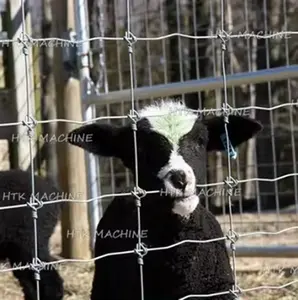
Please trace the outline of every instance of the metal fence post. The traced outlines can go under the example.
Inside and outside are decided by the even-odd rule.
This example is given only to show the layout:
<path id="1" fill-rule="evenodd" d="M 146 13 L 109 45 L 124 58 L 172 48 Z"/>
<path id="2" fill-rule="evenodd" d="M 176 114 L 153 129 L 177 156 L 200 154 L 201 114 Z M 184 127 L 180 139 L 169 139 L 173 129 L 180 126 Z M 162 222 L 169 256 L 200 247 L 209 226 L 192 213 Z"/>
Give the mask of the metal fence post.
<path id="1" fill-rule="evenodd" d="M 91 94 L 92 90 L 89 68 L 89 51 L 90 47 L 88 26 L 89 26 L 86 0 L 76 0 L 75 4 L 76 6 L 76 28 L 77 40 L 84 41 L 84 42 L 78 44 L 78 61 L 80 74 L 81 86 L 82 100 L 83 102 L 86 94 Z M 97 197 L 101 194 L 99 185 L 97 180 L 100 172 L 97 158 L 92 154 L 86 153 L 87 187 L 88 185 L 88 199 L 93 199 Z M 88 209 L 90 232 L 91 239 L 90 237 L 91 248 L 93 249 L 95 240 L 96 227 L 102 215 L 102 210 L 101 201 L 93 200 L 88 203 Z M 84 121 L 95 118 L 95 105 L 83 106 L 84 111 L 83 116 Z"/>

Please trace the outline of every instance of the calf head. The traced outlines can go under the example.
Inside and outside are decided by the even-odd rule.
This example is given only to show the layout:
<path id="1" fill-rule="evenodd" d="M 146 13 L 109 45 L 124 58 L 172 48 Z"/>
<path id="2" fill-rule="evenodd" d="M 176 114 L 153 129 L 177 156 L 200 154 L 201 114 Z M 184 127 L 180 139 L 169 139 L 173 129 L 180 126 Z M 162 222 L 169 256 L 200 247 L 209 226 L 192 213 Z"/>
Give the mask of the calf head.
<path id="1" fill-rule="evenodd" d="M 203 120 L 196 114 L 186 110 L 185 106 L 180 103 L 170 102 L 161 102 L 146 107 L 139 112 L 139 118 L 136 124 L 137 128 L 136 135 L 139 187 L 148 190 L 162 189 L 169 197 L 179 201 L 193 196 L 196 192 L 196 185 L 204 181 L 208 151 L 221 151 L 226 150 L 220 136 L 225 132 L 223 117 L 217 116 Z M 120 126 L 93 123 L 95 124 L 86 125 L 72 131 L 69 135 L 69 142 L 99 156 L 116 157 L 122 160 L 123 164 L 135 174 L 135 152 L 132 125 Z M 235 147 L 248 140 L 262 129 L 262 125 L 255 120 L 240 116 L 229 115 L 228 131 L 230 143 Z M 193 202 L 192 209 L 197 205 Z"/>

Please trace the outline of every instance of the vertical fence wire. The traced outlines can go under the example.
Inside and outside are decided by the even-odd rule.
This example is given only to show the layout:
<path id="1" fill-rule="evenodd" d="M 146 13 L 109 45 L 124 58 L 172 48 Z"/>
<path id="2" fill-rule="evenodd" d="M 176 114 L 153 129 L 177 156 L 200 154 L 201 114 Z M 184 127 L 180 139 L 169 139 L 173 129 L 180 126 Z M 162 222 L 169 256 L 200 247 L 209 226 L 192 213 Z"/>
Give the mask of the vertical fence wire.
<path id="1" fill-rule="evenodd" d="M 139 195 L 140 188 L 139 187 L 138 165 L 137 136 L 137 128 L 136 119 L 137 117 L 135 109 L 135 104 L 134 91 L 135 83 L 134 60 L 134 52 L 133 46 L 136 41 L 131 31 L 131 4 L 130 0 L 126 0 L 127 12 L 127 31 L 125 37 L 126 41 L 128 45 L 129 65 L 130 73 L 131 111 L 130 116 L 132 123 L 133 136 L 134 144 L 134 151 L 135 173 L 135 189 L 132 194 L 135 196 L 135 202 L 137 209 L 137 220 L 138 242 L 135 251 L 138 256 L 137 259 L 139 265 L 140 275 L 140 286 L 141 300 L 144 300 L 144 291 L 143 268 L 143 259 L 141 233 L 141 199 Z"/>
<path id="2" fill-rule="evenodd" d="M 183 62 L 182 45 L 181 38 L 182 37 L 178 36 L 178 50 L 179 62 L 180 80 L 182 83 L 184 80 L 184 66 Z M 180 32 L 181 32 L 181 16 L 180 9 L 181 1 L 177 0 L 176 1 L 176 13 L 177 31 Z M 184 104 L 185 99 L 185 95 L 183 93 L 182 95 L 182 100 Z M 183 48 L 184 50 L 184 45 Z M 173 61 L 172 63 L 174 63 Z"/>
<path id="3" fill-rule="evenodd" d="M 122 41 L 117 40 L 116 43 L 117 61 L 118 81 L 119 86 L 119 90 L 122 90 L 124 85 L 123 82 L 123 67 L 121 57 L 121 47 Z M 119 16 L 118 9 L 119 11 L 118 5 L 114 5 L 114 9 L 115 27 L 116 35 L 118 35 L 120 30 L 119 27 L 118 18 L 119 20 Z M 126 186 L 130 186 L 130 176 L 129 172 L 127 168 L 124 169 Z M 121 101 L 121 114 L 125 116 L 125 105 L 124 101 Z M 124 119 L 123 117 L 121 121 L 123 126 L 125 125 L 125 117 Z"/>
<path id="4" fill-rule="evenodd" d="M 168 64 L 166 50 L 166 42 L 164 38 L 162 41 L 162 62 L 164 66 L 164 72 L 163 70 L 164 76 L 164 82 L 165 84 L 168 83 Z M 161 31 L 162 35 L 165 35 L 165 19 L 164 4 L 164 0 L 160 0 L 160 8 L 161 26 Z"/>
<path id="5" fill-rule="evenodd" d="M 291 142 L 292 150 L 293 168 L 293 172 L 297 174 L 297 163 L 296 154 L 295 143 L 294 128 L 293 115 L 294 113 L 293 106 L 290 106 L 289 113 L 290 124 L 291 132 Z M 293 176 L 294 186 L 294 194 L 295 200 L 296 214 L 298 214 L 298 181 L 296 175 L 294 178 Z M 289 56 L 289 45 L 288 38 L 285 38 L 285 43 L 286 61 L 286 65 L 289 66 L 290 65 Z M 291 81 L 288 78 L 287 82 L 287 86 L 288 102 L 292 103 Z M 283 0 L 283 14 L 286 15 L 287 9 L 287 0 Z M 284 30 L 287 31 L 288 29 L 288 24 L 287 19 L 285 16 L 284 25 Z"/>
<path id="6" fill-rule="evenodd" d="M 247 49 L 248 71 L 250 72 L 255 71 L 255 68 L 253 68 L 253 64 L 256 60 L 256 44 L 257 40 L 255 39 L 247 39 L 246 42 Z M 257 180 L 255 183 L 251 183 L 255 185 L 255 189 L 254 196 L 256 197 L 257 203 L 257 209 L 258 227 L 260 231 L 261 229 L 261 221 L 260 223 L 261 217 L 261 205 L 260 192 L 259 183 Z M 244 4 L 245 22 L 245 31 L 249 33 L 249 13 L 248 0 L 245 0 Z M 251 84 L 249 84 L 249 93 L 250 105 L 255 105 L 255 89 L 256 91 L 255 85 Z M 257 155 L 256 151 L 256 147 L 253 147 L 253 159 L 254 163 L 256 160 Z M 254 172 L 256 177 L 258 178 L 258 168 L 256 163 L 255 163 L 254 164 Z M 250 116 L 253 118 L 255 118 L 256 113 L 254 108 L 250 112 Z M 253 44 L 253 47 L 251 47 L 250 42 L 251 40 Z M 254 140 L 255 142 L 255 138 L 253 138 Z"/>
<path id="7" fill-rule="evenodd" d="M 199 20 L 197 20 L 197 2 L 196 0 L 192 0 L 192 7 L 193 29 L 193 33 L 196 37 L 198 32 L 197 28 L 197 24 Z M 195 51 L 196 76 L 197 79 L 200 79 L 200 66 L 198 48 L 198 41 L 194 39 Z M 201 92 L 198 92 L 198 105 L 199 109 L 201 109 L 203 108 L 202 101 Z M 208 201 L 207 202 L 208 204 Z"/>
<path id="8" fill-rule="evenodd" d="M 31 169 L 31 194 L 30 201 L 27 203 L 31 210 L 32 210 L 34 242 L 34 257 L 31 265 L 30 266 L 34 273 L 34 277 L 36 284 L 36 292 L 37 300 L 40 300 L 40 287 L 39 283 L 40 279 L 40 274 L 38 252 L 38 227 L 37 222 L 38 214 L 37 212 L 40 207 L 36 207 L 36 204 L 39 204 L 35 196 L 35 180 L 33 148 L 33 143 L 32 139 L 34 134 L 34 130 L 36 122 L 32 116 L 33 110 L 31 104 L 29 82 L 29 65 L 28 58 L 29 54 L 28 47 L 29 37 L 26 33 L 26 10 L 29 8 L 26 6 L 25 0 L 21 0 L 21 6 L 22 22 L 21 24 L 22 30 L 20 43 L 21 42 L 23 46 L 24 63 L 25 71 L 26 99 L 26 103 L 27 113 L 26 118 L 23 122 L 23 125 L 27 127 L 28 140 L 29 146 L 29 154 Z"/>
<path id="9" fill-rule="evenodd" d="M 276 155 L 275 134 L 273 118 L 273 111 L 269 111 L 270 117 L 270 127 L 272 151 L 273 163 L 273 170 L 274 178 L 278 177 L 277 176 L 277 159 Z M 277 218 L 277 230 L 279 230 L 280 219 L 279 198 L 278 187 L 278 183 L 274 181 L 274 190 L 276 206 Z M 264 23 L 264 28 L 265 32 L 268 32 L 268 20 L 267 9 L 268 3 L 267 5 L 267 0 L 263 0 Z M 269 44 L 269 39 L 265 39 L 266 59 L 266 68 L 270 68 Z M 268 94 L 269 106 L 271 107 L 273 106 L 272 97 L 271 87 L 272 85 L 270 81 L 268 83 Z"/>
<path id="10" fill-rule="evenodd" d="M 26 72 L 25 76 L 26 86 L 26 98 L 27 112 L 26 119 L 21 123 L 28 128 L 27 132 L 29 141 L 29 150 L 31 165 L 31 187 L 32 193 L 28 205 L 32 210 L 32 214 L 34 226 L 34 258 L 31 267 L 34 272 L 35 282 L 36 280 L 37 299 L 40 300 L 39 286 L 40 274 L 40 261 L 38 257 L 38 247 L 37 220 L 38 216 L 37 211 L 43 205 L 39 200 L 35 198 L 35 189 L 34 166 L 32 138 L 34 129 L 37 123 L 32 116 L 32 109 L 30 99 L 29 78 L 28 47 L 29 37 L 26 33 L 25 24 L 26 24 L 25 13 L 26 8 L 24 0 L 22 0 L 22 31 L 20 41 L 23 46 L 24 61 Z M 141 235 L 141 216 L 140 212 L 141 206 L 140 187 L 139 189 L 138 166 L 137 135 L 137 129 L 136 120 L 138 116 L 135 110 L 135 103 L 134 90 L 135 86 L 134 57 L 133 45 L 137 41 L 131 31 L 131 5 L 130 0 L 126 0 L 127 18 L 127 29 L 125 37 L 128 47 L 130 76 L 131 110 L 129 116 L 132 122 L 134 144 L 135 172 L 135 188 L 132 193 L 136 199 L 138 225 L 138 241 L 135 251 L 138 255 L 138 261 L 140 268 L 141 299 L 144 300 L 143 265 L 143 253 L 144 249 L 142 244 Z M 220 4 L 221 18 L 221 30 L 218 36 L 221 41 L 221 60 L 222 74 L 224 89 L 224 99 L 222 109 L 224 120 L 224 124 L 225 134 L 227 139 L 228 153 L 230 153 L 230 146 L 228 132 L 228 128 L 229 118 L 227 110 L 228 106 L 228 98 L 226 72 L 225 61 L 225 56 L 228 37 L 225 33 L 224 16 L 224 0 L 221 0 Z M 232 293 L 236 296 L 237 290 L 236 261 L 235 254 L 236 250 L 235 243 L 238 237 L 233 228 L 233 219 L 231 197 L 231 190 L 238 184 L 232 176 L 231 158 L 228 154 L 228 174 L 225 183 L 228 189 L 229 218 L 230 226 L 230 231 L 228 237 L 231 246 L 232 252 L 234 279 L 235 281 Z M 293 150 L 295 190 L 295 200 L 297 204 L 297 181 L 295 176 L 297 176 L 295 150 Z M 291 100 L 291 91 L 290 80 L 288 80 L 288 91 L 289 103 Z M 288 46 L 286 41 L 287 65 L 289 65 Z M 277 186 L 277 175 L 275 172 L 273 183 Z M 284 0 L 282 9 L 286 10 L 286 1 Z M 291 128 L 293 133 L 293 119 L 291 116 Z M 292 134 L 292 145 L 294 145 L 294 138 Z M 266 9 L 266 0 L 264 0 L 264 6 Z M 272 108 L 272 103 L 270 99 L 270 106 Z M 265 50 L 268 51 L 268 44 Z M 275 148 L 273 139 L 273 148 Z M 271 114 L 273 110 L 269 110 Z M 272 116 L 270 119 L 272 124 Z M 273 124 L 270 125 L 273 129 Z"/>
<path id="11" fill-rule="evenodd" d="M 150 41 L 146 41 L 147 60 L 148 70 L 148 80 L 149 86 L 152 86 L 152 70 L 151 53 L 151 49 L 150 45 L 151 45 Z M 145 30 L 146 36 L 149 36 L 149 24 L 148 7 L 148 3 L 146 0 L 146 4 L 147 6 L 145 12 Z"/>
<path id="12" fill-rule="evenodd" d="M 233 43 L 232 39 L 229 39 L 229 49 L 228 54 L 229 52 L 230 75 L 234 74 L 234 65 L 233 61 L 234 57 L 236 59 L 233 47 Z M 228 24 L 227 25 L 228 32 L 232 32 L 233 26 L 233 17 L 232 13 L 231 0 L 227 0 L 226 2 L 228 6 L 227 13 Z M 242 225 L 242 212 L 243 212 L 242 208 L 243 202 L 243 197 L 241 192 L 237 201 L 239 201 L 240 222 Z M 241 178 L 240 174 L 240 168 L 241 164 L 240 160 L 240 156 L 237 156 L 236 161 L 236 166 L 237 178 Z M 232 93 L 232 103 L 233 107 L 236 107 L 236 95 L 235 87 L 231 87 Z M 252 183 L 248 183 L 246 184 L 250 184 Z M 244 187 L 245 189 L 245 184 Z"/>
<path id="13" fill-rule="evenodd" d="M 196 37 L 198 35 L 197 24 L 197 22 L 200 20 L 197 20 L 197 2 L 196 0 L 192 0 L 192 7 L 193 29 L 193 33 Z M 198 41 L 196 40 L 190 42 L 194 42 L 195 54 L 195 62 L 196 78 L 199 79 L 200 79 L 200 67 L 198 46 Z M 208 189 L 209 188 L 206 187 L 202 188 L 202 191 L 204 191 L 205 199 L 205 201 L 206 209 L 209 210 L 209 205 L 208 192 L 207 194 Z M 199 109 L 203 109 L 202 93 L 200 92 L 197 93 L 198 97 L 198 105 Z"/>
<path id="14" fill-rule="evenodd" d="M 216 21 L 214 15 L 214 5 L 216 4 L 215 1 L 209 1 L 209 11 L 210 11 L 209 15 L 210 21 L 211 33 L 212 35 L 215 31 L 216 33 Z M 212 65 L 213 69 L 213 76 L 216 77 L 217 75 L 217 68 L 218 68 L 216 60 L 216 53 L 217 55 L 216 46 L 216 42 L 213 38 L 211 41 L 211 50 L 213 61 Z M 217 159 L 218 159 L 215 153 L 215 170 L 216 174 L 218 172 Z M 223 213 L 225 219 L 225 205 L 223 205 L 222 207 L 223 209 Z M 215 89 L 214 94 L 215 100 L 217 96 L 217 91 Z M 207 193 L 207 195 L 206 202 L 208 203 L 209 201 L 209 197 Z"/>
<path id="15" fill-rule="evenodd" d="M 234 282 L 233 289 L 232 293 L 236 296 L 237 288 L 236 260 L 235 254 L 236 250 L 235 244 L 236 240 L 236 235 L 234 231 L 233 225 L 233 221 L 232 206 L 231 196 L 235 181 L 232 177 L 231 164 L 230 149 L 231 145 L 229 141 L 228 125 L 229 121 L 229 117 L 227 112 L 228 104 L 227 82 L 226 79 L 225 57 L 225 53 L 227 49 L 226 43 L 227 41 L 225 34 L 224 36 L 225 30 L 225 13 L 224 0 L 221 0 L 220 4 L 221 18 L 221 36 L 219 36 L 221 40 L 221 54 L 222 72 L 224 95 L 223 113 L 224 121 L 225 132 L 227 143 L 227 150 L 228 154 L 227 156 L 228 162 L 227 160 L 228 170 L 228 176 L 225 183 L 226 183 L 228 190 L 227 194 L 229 207 L 229 215 L 230 231 L 229 233 L 230 245 L 232 252 L 232 264 L 234 275 Z"/>
<path id="16" fill-rule="evenodd" d="M 148 85 L 151 86 L 153 85 L 152 66 L 151 53 L 151 44 L 149 40 L 147 41 L 146 42 L 147 61 L 148 69 Z M 149 36 L 150 29 L 149 26 L 149 14 L 148 16 L 149 5 L 148 1 L 144 1 L 146 2 L 145 19 L 145 32 L 146 36 Z M 153 103 L 153 97 L 151 97 L 150 100 L 151 103 Z"/>

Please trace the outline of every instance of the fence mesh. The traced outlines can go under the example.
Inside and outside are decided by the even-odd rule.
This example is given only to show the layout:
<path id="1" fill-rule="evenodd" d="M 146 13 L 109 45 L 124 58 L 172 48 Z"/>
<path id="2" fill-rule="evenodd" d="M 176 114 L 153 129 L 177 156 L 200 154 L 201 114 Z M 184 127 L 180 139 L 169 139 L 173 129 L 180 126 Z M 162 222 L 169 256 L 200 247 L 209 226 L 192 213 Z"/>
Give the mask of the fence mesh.
<path id="1" fill-rule="evenodd" d="M 212 76 L 216 77 L 221 75 L 220 41 L 217 34 L 220 27 L 220 13 L 218 1 L 211 1 L 202 8 L 194 1 L 171 2 L 167 1 L 133 1 L 132 29 L 137 38 L 138 42 L 135 46 L 135 61 L 136 87 L 140 87 Z M 265 130 L 258 139 L 258 150 L 255 146 L 255 140 L 249 141 L 250 155 L 249 157 L 241 147 L 236 163 L 232 168 L 238 178 L 267 177 L 269 173 L 275 178 L 288 173 L 297 172 L 297 153 L 296 149 L 297 131 L 294 125 L 298 117 L 292 101 L 297 98 L 296 91 L 297 79 L 261 84 L 253 84 L 246 86 L 236 86 L 228 89 L 229 104 L 235 107 L 245 105 L 251 108 L 242 108 L 243 112 L 266 121 Z M 271 4 L 267 1 L 259 2 L 250 2 L 226 1 L 225 31 L 227 42 L 226 68 L 229 73 L 250 72 L 283 64 L 288 65 L 295 62 L 297 37 L 295 31 L 291 30 L 296 27 L 292 12 L 297 11 L 297 5 L 291 1 L 282 1 L 282 14 L 272 8 L 268 11 Z M 283 222 L 280 214 L 286 203 L 290 202 L 294 199 L 297 207 L 297 178 L 293 177 L 277 182 L 248 182 L 239 186 L 245 192 L 233 197 L 234 204 L 238 205 L 240 214 L 246 210 L 248 199 L 254 199 L 260 228 L 265 226 L 261 216 L 264 211 L 275 210 L 279 225 Z M 102 86 L 108 86 L 110 91 L 129 88 L 129 70 L 128 61 L 125 57 L 125 45 L 119 41 L 106 40 L 105 46 L 106 60 L 104 68 L 107 81 Z M 101 163 L 101 185 L 103 193 L 114 193 L 125 187 L 130 186 L 131 178 L 127 172 L 116 159 Z M 106 34 L 117 35 L 122 33 L 126 18 L 121 1 L 114 1 L 105 5 L 106 21 L 104 26 Z M 212 91 L 205 93 L 178 95 L 174 98 L 184 99 L 188 106 L 202 109 L 208 107 L 217 107 L 219 114 L 223 96 L 221 91 Z M 211 181 L 222 181 L 224 175 L 218 169 L 227 170 L 227 164 L 220 153 L 209 158 L 209 177 Z M 129 108 L 129 102 L 122 102 L 104 105 L 96 103 L 99 115 L 123 115 Z M 151 102 L 156 98 L 144 99 L 136 99 L 136 108 Z M 210 200 L 220 207 L 221 197 L 214 197 L 205 203 L 208 207 Z M 96 65 L 98 44 L 94 43 L 94 61 Z M 95 68 L 92 73 L 95 81 L 101 77 Z M 269 110 L 256 109 L 255 106 L 269 106 Z M 241 220 L 241 230 L 245 228 L 246 223 Z M 260 153 L 262 148 L 266 149 L 267 153 Z M 258 153 L 258 165 L 254 162 Z M 112 122 L 120 124 L 120 120 Z"/>
<path id="2" fill-rule="evenodd" d="M 220 0 L 220 29 L 214 34 L 201 36 L 196 34 L 191 35 L 179 33 L 166 34 L 156 37 L 148 37 L 148 30 L 145 37 L 135 35 L 131 14 L 131 5 L 130 0 L 126 0 L 126 28 L 124 36 L 110 37 L 98 37 L 90 38 L 89 41 L 108 41 L 125 42 L 128 50 L 128 54 L 129 76 L 129 87 L 131 91 L 130 113 L 124 114 L 127 110 L 122 105 L 122 115 L 111 116 L 112 111 L 108 109 L 108 115 L 83 122 L 72 120 L 55 119 L 51 120 L 35 120 L 32 116 L 29 85 L 29 75 L 26 73 L 27 97 L 27 116 L 23 122 L 3 123 L 0 126 L 25 126 L 28 130 L 28 140 L 30 151 L 32 182 L 32 195 L 35 195 L 34 168 L 32 149 L 32 137 L 37 124 L 56 122 L 70 122 L 76 124 L 84 124 L 100 120 L 129 120 L 132 124 L 134 131 L 134 137 L 136 174 L 135 187 L 131 193 L 118 193 L 104 194 L 94 199 L 83 200 L 67 199 L 58 200 L 58 202 L 86 202 L 108 199 L 112 197 L 135 195 L 138 212 L 138 235 L 139 239 L 135 250 L 106 254 L 89 260 L 67 259 L 46 263 L 39 260 L 37 245 L 37 223 L 38 211 L 44 205 L 50 205 L 55 201 L 48 201 L 44 203 L 32 196 L 28 205 L 32 212 L 35 242 L 34 257 L 32 264 L 16 268 L 5 269 L 0 271 L 5 272 L 30 268 L 34 270 L 37 287 L 37 299 L 39 299 L 39 283 L 40 277 L 39 272 L 48 265 L 60 264 L 68 261 L 79 262 L 94 261 L 108 256 L 137 253 L 139 259 L 140 269 L 141 299 L 144 299 L 143 272 L 143 259 L 144 252 L 157 251 L 173 248 L 185 243 L 206 243 L 221 240 L 229 241 L 232 251 L 232 262 L 235 280 L 234 290 L 207 295 L 187 295 L 180 299 L 187 299 L 191 297 L 209 297 L 231 293 L 237 296 L 240 293 L 261 289 L 281 289 L 298 282 L 298 279 L 281 286 L 262 286 L 243 289 L 237 285 L 236 262 L 235 256 L 236 250 L 236 242 L 244 238 L 259 235 L 280 235 L 286 232 L 298 230 L 298 226 L 293 226 L 277 231 L 257 231 L 245 233 L 240 233 L 235 230 L 233 219 L 231 193 L 227 194 L 228 206 L 229 228 L 228 233 L 225 237 L 216 239 L 199 241 L 195 240 L 186 240 L 166 247 L 152 248 L 145 248 L 141 239 L 140 214 L 142 198 L 145 194 L 161 193 L 158 191 L 142 191 L 138 185 L 138 168 L 136 128 L 137 115 L 136 110 L 140 106 L 134 96 L 134 90 L 137 85 L 137 78 L 135 70 L 136 59 L 135 46 L 140 41 L 161 41 L 163 52 L 165 47 L 165 41 L 175 37 L 197 40 L 219 40 L 221 47 L 221 74 L 224 85 L 224 94 L 221 106 L 214 109 L 188 109 L 197 113 L 220 112 L 224 119 L 226 134 L 228 138 L 227 126 L 229 114 L 236 110 L 255 110 L 265 111 L 271 114 L 277 109 L 293 107 L 298 103 L 292 100 L 290 81 L 287 82 L 289 91 L 288 96 L 288 103 L 274 105 L 273 99 L 269 95 L 269 107 L 251 105 L 239 108 L 232 108 L 228 102 L 229 95 L 226 83 L 226 56 L 232 54 L 227 51 L 227 43 L 231 44 L 233 39 L 247 38 L 267 41 L 277 36 L 285 35 L 292 36 L 297 35 L 298 31 L 288 31 L 287 27 L 282 31 L 271 34 L 255 34 L 249 33 L 231 34 L 225 25 L 225 18 L 228 14 L 224 0 Z M 227 176 L 225 180 L 198 186 L 204 188 L 219 186 L 226 186 L 231 190 L 241 183 L 256 182 L 273 182 L 275 187 L 274 194 L 278 196 L 277 182 L 289 178 L 294 178 L 298 175 L 296 159 L 294 153 L 294 172 L 279 176 L 275 167 L 272 178 L 261 178 L 235 179 L 232 174 L 231 159 L 228 154 L 226 164 Z M 18 40 L 4 40 L 3 43 L 19 43 L 23 46 L 24 62 L 24 68 L 28 71 L 28 47 L 36 42 L 53 41 L 61 41 L 67 43 L 82 43 L 87 41 L 70 41 L 58 38 L 40 39 L 34 39 L 26 34 L 25 27 L 25 14 L 24 1 L 22 1 L 22 34 Z M 1 210 L 22 207 L 27 205 L 14 205 L 0 208 Z M 294 181 L 295 200 L 297 205 L 297 182 Z M 292 116 L 289 122 L 293 133 L 294 124 Z M 130 178 L 125 172 L 126 184 L 130 184 Z M 154 84 L 151 74 L 149 76 L 150 85 Z M 182 53 L 178 53 L 180 64 L 182 60 Z M 159 15 L 164 16 L 162 8 Z M 289 58 L 287 54 L 287 65 L 289 65 Z M 176 2 L 177 8 L 179 8 L 179 1 Z M 273 126 L 272 117 L 270 117 L 272 128 Z M 287 1 L 283 1 L 284 9 Z M 268 33 L 268 23 L 265 29 Z M 166 71 L 164 80 L 167 81 Z M 292 134 L 292 141 L 294 145 L 294 138 Z M 266 0 L 263 5 L 266 9 Z M 180 80 L 184 81 L 181 75 Z"/>

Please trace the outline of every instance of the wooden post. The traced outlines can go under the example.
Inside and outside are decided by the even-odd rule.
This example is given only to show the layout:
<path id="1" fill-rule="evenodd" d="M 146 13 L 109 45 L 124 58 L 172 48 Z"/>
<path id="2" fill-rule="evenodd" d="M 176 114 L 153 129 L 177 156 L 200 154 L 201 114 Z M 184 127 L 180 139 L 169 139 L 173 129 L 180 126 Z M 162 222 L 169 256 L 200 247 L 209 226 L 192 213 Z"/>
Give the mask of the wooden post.
<path id="1" fill-rule="evenodd" d="M 87 207 L 87 203 L 77 203 L 67 202 L 63 211 L 62 220 L 62 256 L 68 258 L 90 259 L 91 255 L 90 249 Z M 60 187 L 69 194 L 69 199 L 87 199 L 85 160 L 84 151 L 66 142 L 57 142 L 57 149 Z M 64 68 L 63 61 L 63 47 L 56 46 L 54 50 L 54 61 L 53 66 L 54 70 L 56 93 L 57 117 L 72 120 L 82 120 L 80 85 L 80 81 Z M 53 33 L 55 37 L 62 37 L 65 32 L 69 29 L 74 29 L 74 5 L 72 0 L 65 1 L 57 0 L 52 1 L 53 17 Z M 60 122 L 58 125 L 58 137 L 62 137 L 78 126 L 70 123 Z M 66 139 L 61 138 L 62 141 Z"/>
<path id="2" fill-rule="evenodd" d="M 2 140 L 1 138 L 0 143 L 0 169 L 1 171 L 5 170 L 9 170 L 10 169 L 9 154 L 9 145 L 8 140 L 4 139 Z"/>
<path id="3" fill-rule="evenodd" d="M 39 68 L 40 56 L 39 47 L 34 46 L 32 50 L 33 54 L 33 72 L 34 84 L 35 106 L 35 117 L 37 120 L 41 120 L 41 94 L 40 71 L 40 66 Z M 42 153 L 43 139 L 38 138 L 40 137 L 42 133 L 41 128 L 42 130 L 42 126 L 41 124 L 37 124 L 35 131 L 36 140 L 34 142 L 36 147 L 35 168 L 38 175 L 45 176 L 46 174 L 42 171 L 41 167 L 43 158 Z"/>
<path id="4" fill-rule="evenodd" d="M 21 121 L 25 120 L 27 113 L 27 94 L 26 73 L 29 75 L 28 80 L 29 98 L 31 109 L 30 113 L 34 116 L 35 108 L 33 80 L 32 61 L 32 50 L 31 45 L 28 45 L 27 52 L 28 52 L 27 71 L 25 67 L 25 60 L 23 52 L 23 46 L 18 43 L 11 43 L 9 46 L 10 51 L 9 60 L 9 67 L 10 73 L 9 78 L 10 86 L 13 90 L 13 96 L 15 104 L 15 120 Z M 29 145 L 27 133 L 27 128 L 24 126 L 18 126 L 13 137 L 12 135 L 12 141 L 17 148 L 17 156 L 15 164 L 13 167 L 18 167 L 22 169 L 27 169 L 30 165 Z M 8 8 L 9 23 L 8 28 L 8 38 L 16 40 L 21 37 L 22 29 L 22 8 L 20 0 L 12 0 L 7 2 Z M 29 11 L 27 11 L 25 15 L 25 22 L 26 32 L 29 36 L 31 33 L 31 20 Z M 33 144 L 33 156 L 36 152 L 36 148 Z"/>

